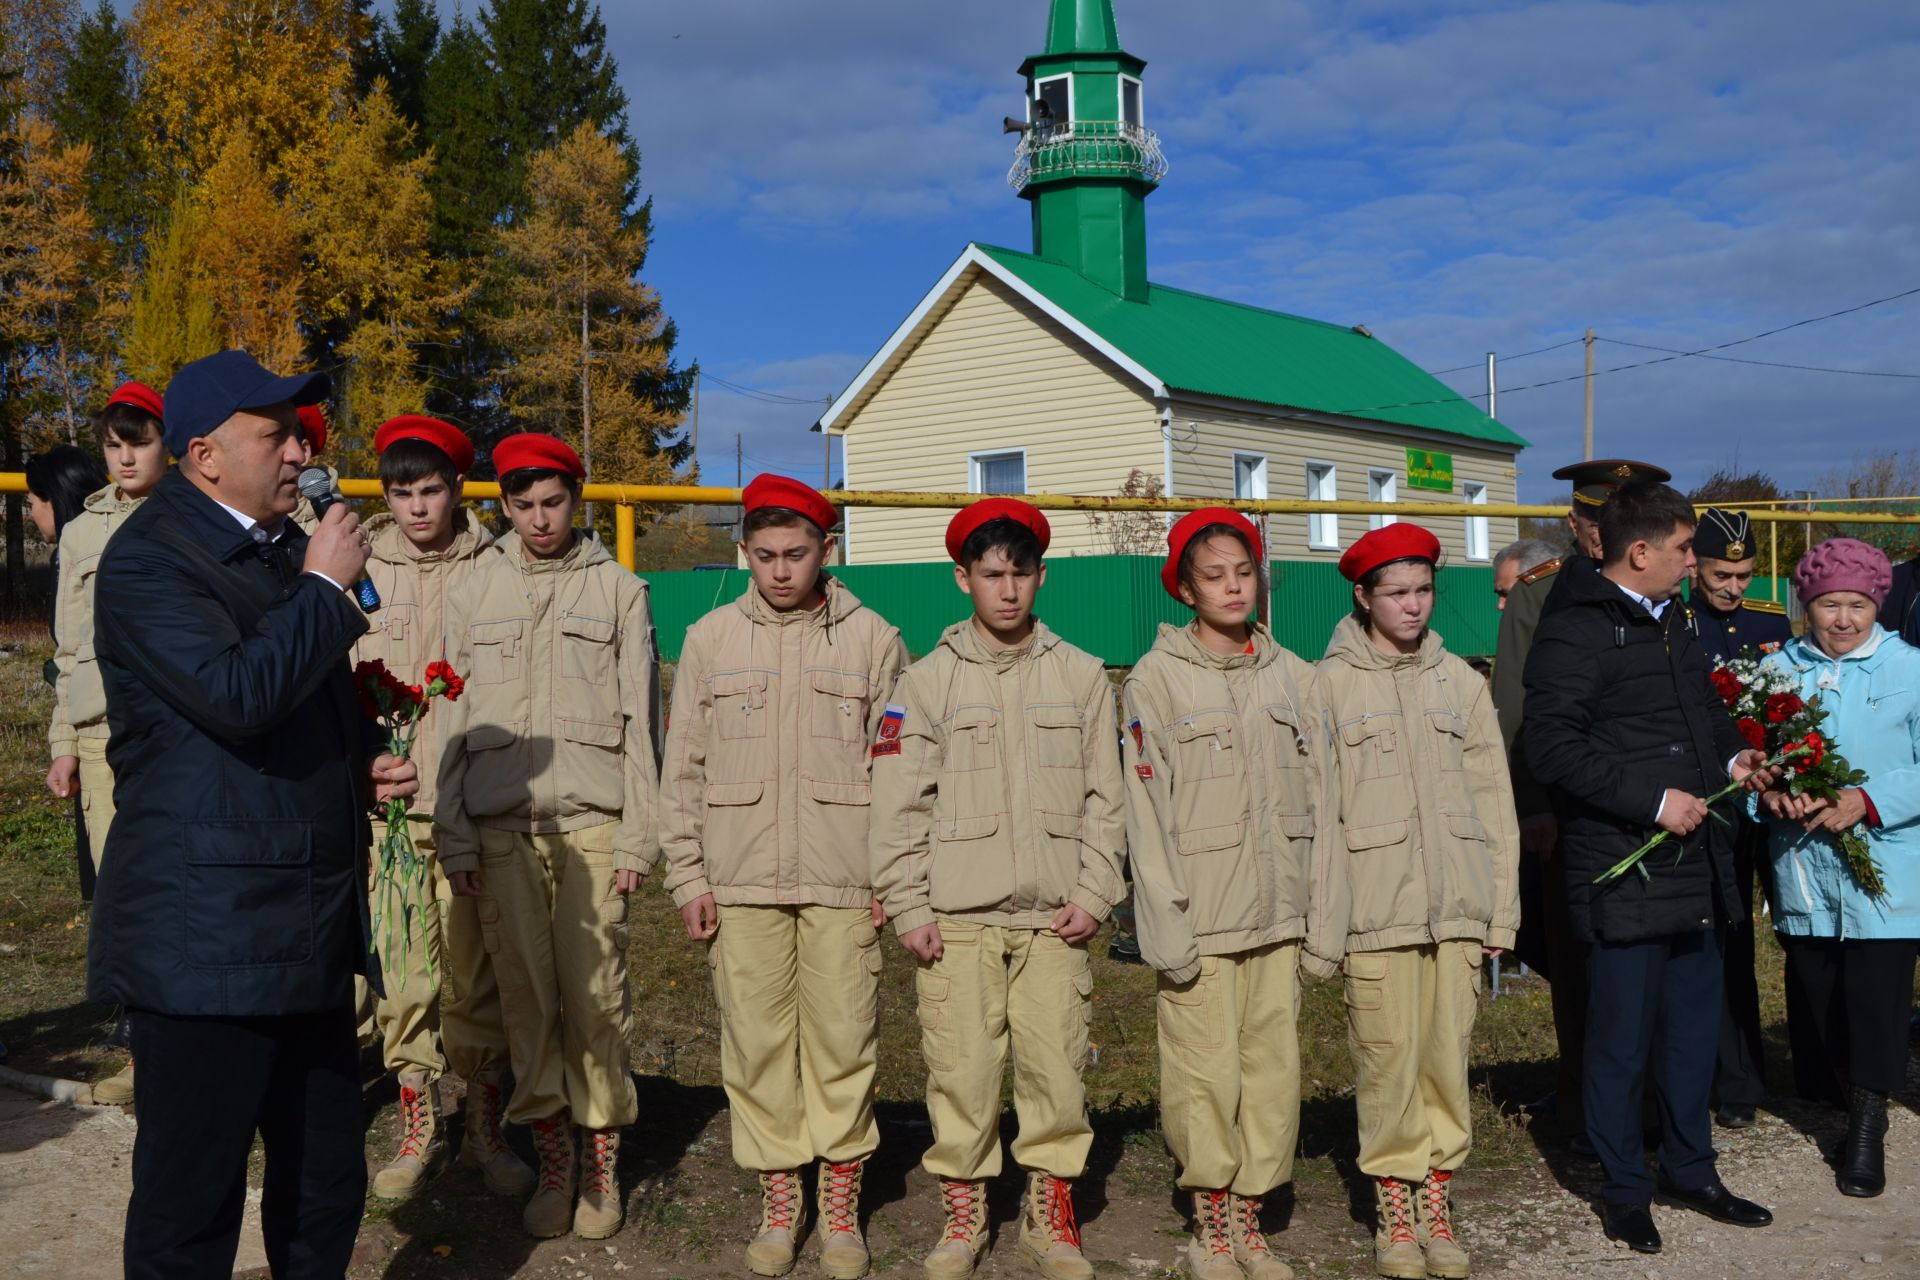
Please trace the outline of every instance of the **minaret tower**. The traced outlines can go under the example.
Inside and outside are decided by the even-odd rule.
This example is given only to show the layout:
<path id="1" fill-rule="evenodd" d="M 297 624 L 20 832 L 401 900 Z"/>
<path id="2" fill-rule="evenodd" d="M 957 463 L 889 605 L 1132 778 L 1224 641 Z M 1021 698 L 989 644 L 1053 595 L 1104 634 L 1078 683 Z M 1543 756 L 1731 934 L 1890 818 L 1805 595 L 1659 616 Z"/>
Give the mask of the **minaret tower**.
<path id="1" fill-rule="evenodd" d="M 1120 49 L 1111 0 L 1052 0 L 1045 52 L 1029 57 L 1019 69 L 1027 84 L 1026 125 L 1008 182 L 1032 205 L 1033 253 L 1066 266 L 1128 300 L 1144 302 L 1147 298 L 1145 200 L 1168 169 L 1155 134 L 1144 127 L 1142 72 L 1146 63 Z"/>

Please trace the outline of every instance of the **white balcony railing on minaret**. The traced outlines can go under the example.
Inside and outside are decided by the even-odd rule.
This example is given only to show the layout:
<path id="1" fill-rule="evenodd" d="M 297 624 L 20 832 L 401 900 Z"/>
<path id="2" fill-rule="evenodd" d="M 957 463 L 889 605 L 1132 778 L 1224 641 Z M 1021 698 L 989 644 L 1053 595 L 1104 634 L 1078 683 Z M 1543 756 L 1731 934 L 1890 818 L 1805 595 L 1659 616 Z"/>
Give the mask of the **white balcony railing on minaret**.
<path id="1" fill-rule="evenodd" d="M 1155 133 L 1138 125 L 1117 121 L 1080 120 L 1065 124 L 1034 126 L 1023 134 L 1006 181 L 1018 193 L 1032 180 L 1069 172 L 1086 175 L 1135 177 L 1156 184 L 1167 174 L 1168 164 Z"/>

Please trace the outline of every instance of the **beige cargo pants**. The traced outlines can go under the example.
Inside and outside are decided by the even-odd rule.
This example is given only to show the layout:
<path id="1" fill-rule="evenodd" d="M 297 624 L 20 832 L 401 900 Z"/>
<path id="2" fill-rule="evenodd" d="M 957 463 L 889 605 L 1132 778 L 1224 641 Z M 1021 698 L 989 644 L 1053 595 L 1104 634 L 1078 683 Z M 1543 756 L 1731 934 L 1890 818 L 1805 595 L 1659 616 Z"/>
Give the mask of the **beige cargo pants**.
<path id="1" fill-rule="evenodd" d="M 1300 1089 L 1297 1031 L 1299 943 L 1286 943 L 1221 957 L 1202 957 L 1200 975 L 1182 987 L 1160 978 L 1157 1003 L 1162 1125 L 1169 1150 L 1181 1167 L 1177 1185 L 1192 1190 L 1226 1189 L 1256 1199 L 1289 1180 L 1298 1137 Z"/>
<path id="2" fill-rule="evenodd" d="M 87 831 L 90 855 L 96 875 L 100 871 L 108 834 L 116 813 L 114 801 L 114 776 L 106 761 L 107 738 L 79 736 L 76 742 L 81 807 Z"/>
<path id="3" fill-rule="evenodd" d="M 480 829 L 482 895 L 476 902 L 485 951 L 492 958 L 516 1084 L 507 1119 L 524 1125 L 570 1110 L 575 1124 L 591 1129 L 621 1128 L 637 1119 L 637 1102 L 629 1068 L 627 1041 L 631 1028 L 631 1002 L 627 982 L 628 900 L 615 890 L 612 843 L 616 822 L 576 832 L 540 835 Z"/>
<path id="4" fill-rule="evenodd" d="M 940 918 L 943 958 L 916 968 L 917 1007 L 929 1076 L 926 1093 L 934 1140 L 922 1163 L 929 1173 L 944 1179 L 977 1180 L 997 1177 L 1003 1165 L 998 1134 L 1003 1080 L 1010 1047 L 1014 1058 L 1014 1099 L 1019 1125 L 1011 1150 L 1018 1167 L 1071 1180 L 1082 1173 L 1092 1137 L 1081 1076 L 1089 1051 L 1092 979 L 1085 946 L 1070 946 L 1051 933 L 968 923 Z"/>
<path id="5" fill-rule="evenodd" d="M 877 1041 L 876 1005 L 881 961 L 878 936 L 867 908 L 722 905 L 708 957 L 722 1018 L 722 1078 L 729 1098 L 734 1158 L 743 1168 L 765 1172 L 797 1169 L 818 1159 L 842 1164 L 867 1158 L 879 1144 L 872 1103 Z"/>
<path id="6" fill-rule="evenodd" d="M 385 1067 L 396 1074 L 421 1071 L 436 1079 L 449 1070 L 464 1079 L 507 1064 L 508 1048 L 493 965 L 481 938 L 478 899 L 455 897 L 434 853 L 436 832 L 430 815 L 408 814 L 416 850 L 428 858 L 428 887 L 433 900 L 409 943 L 403 969 L 383 972 L 387 995 L 376 1002 L 375 1017 Z M 441 979 L 449 986 L 445 999 L 442 995 Z M 432 959 L 434 977 L 429 978 L 428 957 Z"/>
<path id="7" fill-rule="evenodd" d="M 1484 958 L 1478 942 L 1450 941 L 1442 944 L 1348 954 L 1344 963 L 1351 1052 L 1355 1067 L 1360 1169 L 1365 1175 L 1420 1182 L 1430 1170 L 1452 1171 L 1464 1164 L 1472 1145 L 1467 1061 Z"/>

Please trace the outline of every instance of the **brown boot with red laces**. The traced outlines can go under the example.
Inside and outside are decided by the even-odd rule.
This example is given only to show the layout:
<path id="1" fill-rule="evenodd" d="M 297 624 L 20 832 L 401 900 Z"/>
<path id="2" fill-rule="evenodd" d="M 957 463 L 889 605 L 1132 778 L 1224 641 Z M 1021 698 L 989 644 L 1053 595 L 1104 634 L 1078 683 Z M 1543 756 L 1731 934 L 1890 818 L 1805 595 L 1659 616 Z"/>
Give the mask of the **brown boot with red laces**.
<path id="1" fill-rule="evenodd" d="M 506 1143 L 503 1132 L 506 1103 L 503 1074 L 495 1069 L 478 1073 L 469 1081 L 466 1095 L 462 1160 L 479 1168 L 487 1189 L 497 1195 L 517 1197 L 528 1195 L 533 1189 L 536 1179 L 534 1172 Z"/>
<path id="2" fill-rule="evenodd" d="M 1415 1233 L 1414 1188 L 1408 1182 L 1388 1177 L 1376 1178 L 1376 1206 L 1378 1215 L 1375 1239 L 1376 1273 L 1392 1280 L 1426 1280 L 1426 1260 Z"/>
<path id="3" fill-rule="evenodd" d="M 945 1225 L 938 1243 L 922 1262 L 928 1280 L 963 1280 L 972 1273 L 988 1243 L 984 1183 L 977 1181 L 942 1179 L 941 1186 L 945 1216 Z"/>
<path id="4" fill-rule="evenodd" d="M 595 1240 L 608 1238 L 619 1232 L 623 1224 L 623 1203 L 619 1189 L 616 1169 L 620 1137 L 618 1128 L 582 1130 L 580 1134 L 581 1148 L 579 1184 L 579 1199 L 574 1211 L 572 1233 L 580 1239 Z"/>
<path id="5" fill-rule="evenodd" d="M 774 1171 L 760 1174 L 763 1204 L 762 1217 L 758 1232 L 745 1251 L 748 1268 L 755 1274 L 766 1277 L 784 1276 L 793 1269 L 804 1227 L 805 1207 L 802 1182 L 798 1171 Z"/>
<path id="6" fill-rule="evenodd" d="M 1093 1268 L 1083 1255 L 1080 1234 L 1075 1217 L 1069 1181 L 1042 1173 L 1030 1172 L 1021 1225 L 1020 1246 L 1035 1263 L 1045 1280 L 1092 1280 Z"/>
<path id="7" fill-rule="evenodd" d="M 870 1255 L 860 1231 L 859 1208 L 864 1162 L 834 1163 L 823 1160 L 818 1173 L 817 1204 L 822 1232 L 821 1267 L 832 1280 L 860 1280 L 870 1268 Z"/>
<path id="8" fill-rule="evenodd" d="M 576 1180 L 576 1153 L 570 1114 L 564 1110 L 556 1115 L 535 1121 L 530 1125 L 539 1162 L 538 1179 L 534 1194 L 523 1209 L 523 1228 L 533 1237 L 547 1239 L 567 1234 L 572 1227 Z"/>
<path id="9" fill-rule="evenodd" d="M 1416 1208 L 1418 1235 L 1424 1253 L 1426 1274 L 1438 1280 L 1464 1280 L 1470 1273 L 1469 1257 L 1456 1240 L 1450 1198 L 1451 1171 L 1429 1171 L 1420 1191 Z"/>
<path id="10" fill-rule="evenodd" d="M 1262 1232 L 1260 1223 L 1261 1199 L 1236 1195 L 1233 1199 L 1234 1257 L 1249 1280 L 1293 1280 L 1295 1274 L 1292 1268 L 1273 1254 Z"/>
<path id="11" fill-rule="evenodd" d="M 1224 1189 L 1194 1191 L 1193 1196 L 1194 1229 L 1185 1254 L 1184 1264 L 1190 1280 L 1244 1280 L 1244 1275 L 1235 1258 L 1231 1195 Z"/>
<path id="12" fill-rule="evenodd" d="M 399 1075 L 401 1143 L 393 1161 L 377 1171 L 372 1181 L 372 1192 L 376 1198 L 392 1201 L 406 1200 L 415 1194 L 438 1169 L 444 1156 L 445 1146 L 439 1120 L 439 1096 L 437 1082 L 430 1081 L 424 1072 L 407 1072 Z"/>

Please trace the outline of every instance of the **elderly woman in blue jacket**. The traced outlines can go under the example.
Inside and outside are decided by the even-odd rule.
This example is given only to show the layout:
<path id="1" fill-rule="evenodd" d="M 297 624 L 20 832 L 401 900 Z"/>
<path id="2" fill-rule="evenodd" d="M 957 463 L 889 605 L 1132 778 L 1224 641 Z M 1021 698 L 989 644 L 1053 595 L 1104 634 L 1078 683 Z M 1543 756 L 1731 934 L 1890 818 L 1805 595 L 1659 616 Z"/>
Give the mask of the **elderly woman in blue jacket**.
<path id="1" fill-rule="evenodd" d="M 1788 957 L 1788 974 L 1814 1023 L 1808 1043 L 1817 1043 L 1847 1084 L 1848 1128 L 1837 1179 L 1839 1190 L 1850 1196 L 1876 1196 L 1885 1188 L 1884 1153 L 1888 1097 L 1904 1080 L 1916 953 L 1920 948 L 1920 651 L 1874 620 L 1890 586 L 1891 566 L 1882 551 L 1854 539 L 1836 538 L 1810 549 L 1795 571 L 1795 589 L 1807 612 L 1808 631 L 1766 660 L 1767 666 L 1793 675 L 1800 696 L 1828 711 L 1824 730 L 1866 782 L 1829 800 L 1767 792 L 1758 801 L 1768 819 L 1776 891 L 1774 922 Z M 1869 899 L 1845 866 L 1835 835 L 1862 827 L 1886 885 L 1883 899 Z"/>

